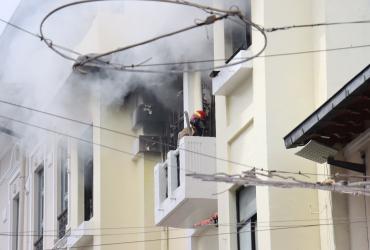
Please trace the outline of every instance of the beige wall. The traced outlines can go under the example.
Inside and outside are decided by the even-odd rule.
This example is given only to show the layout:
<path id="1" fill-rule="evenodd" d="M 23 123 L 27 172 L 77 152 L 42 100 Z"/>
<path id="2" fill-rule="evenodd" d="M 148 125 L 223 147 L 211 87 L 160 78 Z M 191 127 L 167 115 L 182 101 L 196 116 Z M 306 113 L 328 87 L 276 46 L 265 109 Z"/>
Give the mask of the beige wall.
<path id="1" fill-rule="evenodd" d="M 220 96 L 216 97 L 217 122 L 217 156 L 261 168 L 282 170 L 325 173 L 326 166 L 317 166 L 313 163 L 293 155 L 291 151 L 285 149 L 282 138 L 352 77 L 368 64 L 369 48 L 338 51 L 302 54 L 298 55 L 259 58 L 254 60 L 252 76 L 240 83 L 239 87 L 227 97 Z M 275 222 L 280 220 L 306 220 L 290 224 L 331 223 L 331 218 L 347 216 L 352 209 L 348 204 L 346 196 L 308 190 L 286 190 L 260 187 L 257 191 L 257 212 L 259 221 L 270 221 L 269 225 L 289 225 L 289 223 Z M 252 20 L 265 27 L 277 27 L 286 25 L 368 19 L 370 7 L 368 1 L 279 1 L 268 0 L 264 1 L 252 1 Z M 268 45 L 265 55 L 313 50 L 320 50 L 360 44 L 369 44 L 370 35 L 368 25 L 356 25 L 288 30 L 268 34 Z M 258 249 L 349 249 L 349 232 L 348 225 L 328 226 L 258 232 Z M 235 221 L 233 190 L 219 196 L 219 205 L 220 223 L 231 223 Z M 221 249 L 236 249 L 235 236 L 220 236 L 219 243 Z M 242 168 L 218 162 L 218 171 L 241 172 Z M 258 51 L 261 45 L 261 38 L 257 32 L 253 32 L 252 51 Z M 217 40 L 215 44 L 215 56 L 223 57 L 223 43 Z M 215 39 L 222 39 L 222 24 L 215 25 Z M 240 117 L 250 109 L 251 116 L 249 120 L 240 123 Z M 228 186 L 220 182 L 218 190 L 223 192 Z M 231 228 L 219 228 L 219 232 L 232 232 Z M 240 124 L 240 130 L 234 131 L 233 123 Z M 235 134 L 228 137 L 232 130 Z M 317 181 L 314 176 L 311 181 Z M 251 98 L 253 102 L 249 106 Z"/>

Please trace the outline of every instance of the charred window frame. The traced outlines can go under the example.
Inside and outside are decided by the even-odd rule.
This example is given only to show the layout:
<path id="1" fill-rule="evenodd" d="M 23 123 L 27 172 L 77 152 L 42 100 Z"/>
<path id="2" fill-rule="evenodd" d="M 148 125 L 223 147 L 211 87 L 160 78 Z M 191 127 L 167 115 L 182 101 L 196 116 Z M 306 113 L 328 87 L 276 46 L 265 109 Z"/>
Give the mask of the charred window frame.
<path id="1" fill-rule="evenodd" d="M 225 20 L 224 26 L 225 25 L 224 29 L 225 35 L 225 58 L 227 58 L 226 63 L 230 62 L 240 50 L 247 50 L 252 43 L 251 30 L 251 26 L 234 17 L 231 17 Z M 242 12 L 248 20 L 251 20 L 251 0 L 245 0 L 245 5 L 241 9 Z"/>
<path id="2" fill-rule="evenodd" d="M 236 191 L 237 227 L 237 240 L 238 250 L 257 250 L 257 237 L 256 233 L 257 227 L 256 197 L 256 187 L 242 187 Z"/>

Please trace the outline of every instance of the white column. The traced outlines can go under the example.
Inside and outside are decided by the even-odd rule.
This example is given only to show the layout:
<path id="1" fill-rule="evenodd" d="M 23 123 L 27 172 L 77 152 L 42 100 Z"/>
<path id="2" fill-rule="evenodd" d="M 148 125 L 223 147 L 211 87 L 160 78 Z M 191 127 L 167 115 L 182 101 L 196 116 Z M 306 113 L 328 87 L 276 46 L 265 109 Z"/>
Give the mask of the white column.
<path id="1" fill-rule="evenodd" d="M 201 76 L 200 72 L 195 72 L 189 73 L 185 72 L 183 76 L 183 91 L 184 109 L 184 113 L 186 110 L 189 114 L 189 118 L 194 111 L 203 109 L 202 102 L 202 95 Z M 187 126 L 186 121 L 184 121 L 184 126 L 186 127 Z"/>

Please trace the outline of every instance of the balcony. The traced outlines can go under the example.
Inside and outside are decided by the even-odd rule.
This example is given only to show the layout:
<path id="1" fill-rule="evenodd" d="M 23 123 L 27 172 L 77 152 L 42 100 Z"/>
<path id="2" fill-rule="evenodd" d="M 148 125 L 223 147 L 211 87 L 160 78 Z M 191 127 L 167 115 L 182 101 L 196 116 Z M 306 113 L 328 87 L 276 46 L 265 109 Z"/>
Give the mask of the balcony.
<path id="1" fill-rule="evenodd" d="M 216 161 L 215 157 L 216 151 L 215 137 L 206 137 L 186 136 L 180 140 L 179 148 L 168 152 L 166 161 L 156 165 L 154 170 L 155 200 L 155 222 L 157 226 L 164 226 L 184 228 L 190 228 L 196 223 L 203 219 L 208 217 L 213 213 L 217 211 L 217 197 L 213 195 L 216 191 L 216 182 L 205 182 L 186 176 L 186 173 L 192 172 L 203 173 L 216 173 Z"/>
<path id="2" fill-rule="evenodd" d="M 238 84 L 242 83 L 244 79 L 246 79 L 252 72 L 252 61 L 248 61 L 243 63 L 221 69 L 219 73 L 213 78 L 213 95 L 217 95 L 226 96 L 230 94 L 234 90 Z M 227 64 L 232 64 L 240 61 L 244 58 L 248 58 L 252 55 L 250 49 L 246 50 L 240 50 Z"/>

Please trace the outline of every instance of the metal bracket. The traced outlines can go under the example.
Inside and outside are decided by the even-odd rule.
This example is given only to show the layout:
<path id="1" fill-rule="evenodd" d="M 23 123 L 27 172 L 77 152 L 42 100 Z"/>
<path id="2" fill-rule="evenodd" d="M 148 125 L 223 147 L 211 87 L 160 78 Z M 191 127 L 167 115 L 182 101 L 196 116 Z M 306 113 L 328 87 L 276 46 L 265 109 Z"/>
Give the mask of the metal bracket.
<path id="1" fill-rule="evenodd" d="M 344 161 L 336 160 L 332 157 L 330 157 L 327 159 L 327 163 L 331 165 L 332 165 L 346 169 L 362 173 L 362 174 L 366 174 L 366 167 L 365 163 L 361 164 L 349 162 Z"/>

